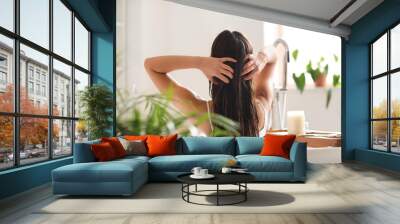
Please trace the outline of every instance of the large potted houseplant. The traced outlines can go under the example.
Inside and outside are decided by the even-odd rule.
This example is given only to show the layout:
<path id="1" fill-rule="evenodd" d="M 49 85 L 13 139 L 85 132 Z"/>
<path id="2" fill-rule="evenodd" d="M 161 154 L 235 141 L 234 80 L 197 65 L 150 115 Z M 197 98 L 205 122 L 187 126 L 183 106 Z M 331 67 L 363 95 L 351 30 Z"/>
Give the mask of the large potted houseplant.
<path id="1" fill-rule="evenodd" d="M 132 96 L 127 92 L 117 91 L 118 99 L 121 103 L 117 103 L 117 132 L 121 135 L 132 134 L 136 135 L 149 134 L 159 135 L 177 133 L 182 136 L 190 136 L 192 128 L 210 120 L 214 124 L 214 129 L 210 136 L 236 136 L 240 135 L 238 123 L 220 115 L 212 113 L 188 113 L 184 114 L 172 106 L 171 99 L 172 101 L 173 91 L 171 90 L 166 94 L 155 94 Z"/>
<path id="2" fill-rule="evenodd" d="M 89 87 L 87 87 L 82 91 L 80 92 L 79 105 L 81 109 L 81 117 L 82 121 L 78 122 L 80 128 L 82 125 L 86 126 L 88 133 L 88 139 L 95 139 L 106 136 L 110 136 L 110 129 L 112 125 L 113 105 L 113 97 L 112 93 L 109 88 L 104 85 L 100 84 L 96 84 Z"/>

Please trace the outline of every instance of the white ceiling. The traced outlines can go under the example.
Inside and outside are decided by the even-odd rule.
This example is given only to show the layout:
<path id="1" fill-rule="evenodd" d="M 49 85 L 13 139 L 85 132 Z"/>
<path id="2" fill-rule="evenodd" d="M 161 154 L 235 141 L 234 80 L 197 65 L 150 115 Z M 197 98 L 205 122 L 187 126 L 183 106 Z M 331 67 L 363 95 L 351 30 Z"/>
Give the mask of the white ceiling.
<path id="1" fill-rule="evenodd" d="M 352 0 L 246 0 L 225 0 L 227 1 L 259 7 L 266 9 L 271 9 L 279 11 L 286 12 L 303 16 L 306 16 L 314 18 L 321 19 L 328 21 L 338 12 Z"/>
<path id="2" fill-rule="evenodd" d="M 182 4 L 210 10 L 251 18 L 269 22 L 301 28 L 341 36 L 347 38 L 351 31 L 350 26 L 378 5 L 384 0 L 166 0 Z M 339 17 L 334 17 L 347 5 L 351 6 L 342 12 Z"/>

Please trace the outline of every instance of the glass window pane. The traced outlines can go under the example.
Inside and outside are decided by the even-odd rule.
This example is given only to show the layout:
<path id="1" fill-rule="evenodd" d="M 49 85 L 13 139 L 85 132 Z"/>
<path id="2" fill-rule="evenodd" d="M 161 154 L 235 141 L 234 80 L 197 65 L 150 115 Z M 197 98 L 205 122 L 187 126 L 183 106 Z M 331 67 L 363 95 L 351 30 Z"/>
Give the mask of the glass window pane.
<path id="1" fill-rule="evenodd" d="M 399 68 L 400 66 L 400 25 L 397 25 L 396 27 L 391 30 L 391 69 Z"/>
<path id="2" fill-rule="evenodd" d="M 2 35 L 0 35 L 0 112 L 13 112 L 14 102 L 14 86 L 13 63 L 13 40 Z"/>
<path id="3" fill-rule="evenodd" d="M 387 151 L 387 121 L 373 121 L 372 124 L 372 135 L 373 149 L 385 151 Z"/>
<path id="4" fill-rule="evenodd" d="M 72 45 L 71 40 L 72 36 L 72 23 L 71 25 L 72 12 L 59 0 L 53 0 L 53 18 L 54 16 L 53 23 L 53 51 L 58 54 L 70 60 L 71 60 L 71 51 Z"/>
<path id="5" fill-rule="evenodd" d="M 30 114 L 34 114 L 47 115 L 48 113 L 49 102 L 48 85 L 48 64 L 49 58 L 48 56 L 22 44 L 21 43 L 20 64 L 20 107 L 21 113 Z"/>
<path id="6" fill-rule="evenodd" d="M 373 113 L 372 118 L 386 118 L 387 116 L 387 77 L 385 76 L 373 80 L 372 83 L 373 92 L 372 93 L 372 97 Z"/>
<path id="7" fill-rule="evenodd" d="M 48 48 L 49 42 L 49 0 L 34 0 L 36 1 L 28 0 L 20 0 L 20 32 L 22 36 L 39 45 L 43 47 Z"/>
<path id="8" fill-rule="evenodd" d="M 394 117 L 400 117 L 400 76 L 400 72 L 396 73 L 391 75 L 391 116 Z"/>
<path id="9" fill-rule="evenodd" d="M 88 131 L 86 123 L 84 120 L 79 120 L 75 122 L 75 143 L 82 142 L 84 142 L 88 140 Z"/>
<path id="10" fill-rule="evenodd" d="M 391 121 L 391 151 L 393 152 L 400 153 L 400 120 L 395 120 Z"/>
<path id="11" fill-rule="evenodd" d="M 373 50 L 372 55 L 372 61 L 373 75 L 381 74 L 382 73 L 387 71 L 387 34 L 385 34 L 375 42 L 372 46 Z"/>
<path id="12" fill-rule="evenodd" d="M 59 61 L 54 59 L 53 62 L 53 115 L 65 117 L 72 117 L 72 83 L 71 66 L 65 64 Z"/>
<path id="13" fill-rule="evenodd" d="M 75 69 L 75 117 L 79 117 L 81 113 L 80 110 L 81 109 L 79 105 L 80 101 L 80 97 L 81 91 L 82 91 L 86 88 L 85 87 L 89 86 L 89 75 L 80 71 L 80 70 Z"/>
<path id="14" fill-rule="evenodd" d="M 0 116 L 0 166 L 0 170 L 3 169 L 7 168 L 12 167 L 14 163 L 13 144 L 13 118 L 9 116 Z"/>
<path id="15" fill-rule="evenodd" d="M 53 157 L 59 157 L 69 155 L 73 154 L 72 153 L 72 121 L 70 120 L 53 120 L 53 136 L 52 134 L 53 142 Z"/>
<path id="16" fill-rule="evenodd" d="M 76 17 L 75 20 L 75 63 L 86 69 L 89 69 L 89 33 L 86 29 Z"/>
<path id="17" fill-rule="evenodd" d="M 48 146 L 48 119 L 40 118 L 21 117 L 20 120 L 20 164 L 25 164 L 32 163 L 49 159 Z"/>
<path id="18" fill-rule="evenodd" d="M 11 31 L 15 30 L 13 28 L 13 26 L 14 8 L 13 3 L 15 1 L 11 0 L 0 0 L 0 7 L 1 11 L 0 16 L 0 26 L 9 30 Z"/>

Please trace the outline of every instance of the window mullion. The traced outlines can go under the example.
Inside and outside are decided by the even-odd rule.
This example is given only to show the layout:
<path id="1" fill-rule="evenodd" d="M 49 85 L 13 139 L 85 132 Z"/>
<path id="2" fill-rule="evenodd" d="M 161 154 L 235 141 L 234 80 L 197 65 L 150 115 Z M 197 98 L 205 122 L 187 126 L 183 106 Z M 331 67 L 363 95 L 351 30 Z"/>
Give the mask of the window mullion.
<path id="1" fill-rule="evenodd" d="M 49 108 L 48 112 L 50 116 L 50 117 L 48 121 L 48 140 L 49 144 L 48 145 L 49 159 L 53 159 L 53 136 L 52 138 L 53 132 L 53 121 L 52 117 L 53 113 L 53 90 L 53 59 L 52 55 L 49 55 L 49 60 L 48 81 L 48 89 L 49 95 L 48 93 L 49 101 Z M 50 52 L 53 52 L 53 0 L 49 0 L 49 48 Z"/>
<path id="2" fill-rule="evenodd" d="M 14 73 L 14 112 L 18 114 L 20 111 L 20 103 L 19 105 L 20 97 L 20 43 L 18 38 L 15 38 L 14 41 L 14 65 L 13 69 Z M 14 116 L 14 127 L 13 131 L 14 149 L 14 166 L 20 166 L 20 156 L 19 152 L 20 146 L 20 120 L 18 116 Z M 19 35 L 20 28 L 20 20 L 19 16 L 20 8 L 20 0 L 14 0 L 14 29 L 16 34 Z"/>
<path id="3" fill-rule="evenodd" d="M 392 117 L 391 106 L 391 75 L 390 72 L 387 76 L 387 100 L 387 113 L 388 118 L 391 118 Z M 387 151 L 390 152 L 391 152 L 391 147 L 392 143 L 391 136 L 391 125 L 392 121 L 390 120 L 388 120 L 387 125 L 387 134 L 388 146 Z M 387 71 L 391 70 L 390 69 L 390 29 L 387 33 Z"/>
<path id="4" fill-rule="evenodd" d="M 74 21 L 75 16 L 75 12 L 73 11 L 72 10 L 71 19 L 72 26 L 71 33 L 71 59 L 74 66 L 71 67 L 71 92 L 72 90 L 71 99 L 72 104 L 71 107 L 71 117 L 75 118 L 75 19 Z M 72 155 L 74 154 L 75 136 L 75 131 L 76 121 L 74 120 L 71 125 L 72 126 L 71 135 L 71 145 Z"/>

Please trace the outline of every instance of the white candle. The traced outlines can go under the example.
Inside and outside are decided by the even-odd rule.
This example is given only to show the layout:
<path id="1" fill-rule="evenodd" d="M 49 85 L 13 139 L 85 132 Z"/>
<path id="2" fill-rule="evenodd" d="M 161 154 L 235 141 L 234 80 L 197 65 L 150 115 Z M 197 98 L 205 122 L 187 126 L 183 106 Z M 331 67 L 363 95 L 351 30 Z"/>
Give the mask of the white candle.
<path id="1" fill-rule="evenodd" d="M 304 111 L 288 111 L 287 114 L 287 124 L 288 134 L 303 135 L 305 134 L 305 115 Z"/>

